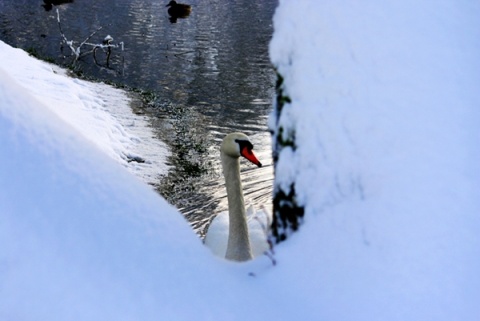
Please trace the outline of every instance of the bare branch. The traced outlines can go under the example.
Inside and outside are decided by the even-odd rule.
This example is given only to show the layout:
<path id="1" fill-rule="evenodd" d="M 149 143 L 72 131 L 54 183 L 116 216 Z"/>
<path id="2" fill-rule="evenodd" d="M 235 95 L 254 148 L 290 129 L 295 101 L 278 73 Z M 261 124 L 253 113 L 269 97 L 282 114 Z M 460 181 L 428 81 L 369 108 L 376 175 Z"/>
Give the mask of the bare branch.
<path id="1" fill-rule="evenodd" d="M 99 65 L 97 60 L 96 53 L 97 49 L 102 49 L 102 50 L 106 49 L 106 66 L 109 67 L 110 57 L 112 52 L 112 48 L 121 48 L 122 52 L 124 49 L 124 45 L 123 41 L 118 44 L 113 44 L 113 37 L 107 35 L 104 39 L 102 44 L 96 44 L 88 42 L 98 31 L 102 30 L 103 27 L 100 27 L 89 35 L 87 38 L 76 47 L 73 40 L 68 40 L 64 33 L 62 29 L 59 11 L 60 10 L 56 9 L 58 27 L 64 42 L 71 50 L 73 55 L 75 56 L 74 63 L 80 58 L 89 54 L 93 54 L 95 64 Z M 82 51 L 82 46 L 89 46 L 93 49 L 83 52 Z"/>
<path id="2" fill-rule="evenodd" d="M 92 37 L 99 31 L 103 28 L 102 26 L 100 27 L 89 35 L 80 45 L 79 47 L 81 47 L 85 44 L 86 44 L 88 40 Z"/>

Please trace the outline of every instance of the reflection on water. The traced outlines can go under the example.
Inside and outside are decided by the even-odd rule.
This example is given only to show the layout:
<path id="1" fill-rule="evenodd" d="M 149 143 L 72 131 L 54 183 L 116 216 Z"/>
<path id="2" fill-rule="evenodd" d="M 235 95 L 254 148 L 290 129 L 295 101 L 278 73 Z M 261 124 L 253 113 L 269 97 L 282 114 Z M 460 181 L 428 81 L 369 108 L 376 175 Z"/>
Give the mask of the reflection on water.
<path id="1" fill-rule="evenodd" d="M 71 3 L 75 0 L 43 0 L 44 4 L 42 5 L 46 11 L 48 11 L 52 10 L 54 6 L 57 6 L 68 3 Z"/>
<path id="2" fill-rule="evenodd" d="M 172 23 L 176 23 L 178 18 L 186 18 L 190 15 L 191 11 L 191 5 L 179 3 L 173 0 L 168 3 L 166 7 L 170 7 L 168 9 L 168 13 L 170 16 L 169 21 Z"/>
<path id="3" fill-rule="evenodd" d="M 219 158 L 219 144 L 225 134 L 234 131 L 243 131 L 252 138 L 260 161 L 265 164 L 271 164 L 270 137 L 266 130 L 266 121 L 274 91 L 274 73 L 268 58 L 268 45 L 272 32 L 271 20 L 278 0 L 191 0 L 192 11 L 188 16 L 171 24 L 166 1 L 154 0 L 84 0 L 58 5 L 62 21 L 62 29 L 68 38 L 81 42 L 100 27 L 104 28 L 89 40 L 94 43 L 100 43 L 108 33 L 118 42 L 125 42 L 125 51 L 113 50 L 108 68 L 96 66 L 91 56 L 85 56 L 76 65 L 85 75 L 151 91 L 157 98 L 147 111 L 156 117 L 154 123 L 162 137 L 172 146 L 174 170 L 165 180 L 159 180 L 159 190 L 187 216 L 196 230 L 201 234 L 206 224 L 217 211 L 227 208 Z M 61 38 L 56 20 L 55 10 L 47 11 L 42 7 L 43 1 L 19 0 L 15 1 L 0 1 L 0 39 L 12 45 L 26 49 L 34 49 L 39 56 L 52 59 L 61 64 L 71 64 L 72 58 L 60 50 Z M 258 169 L 242 161 L 242 166 L 246 199 L 255 204 L 266 203 L 269 208 L 272 180 L 272 165 Z"/>

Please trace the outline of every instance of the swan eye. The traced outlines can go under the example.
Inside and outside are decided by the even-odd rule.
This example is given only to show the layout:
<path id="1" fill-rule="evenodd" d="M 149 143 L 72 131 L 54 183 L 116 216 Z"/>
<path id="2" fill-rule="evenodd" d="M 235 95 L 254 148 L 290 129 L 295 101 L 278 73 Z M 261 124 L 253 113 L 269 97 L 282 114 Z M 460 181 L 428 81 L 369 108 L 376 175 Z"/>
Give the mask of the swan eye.
<path id="1" fill-rule="evenodd" d="M 249 150 L 253 150 L 253 145 L 250 141 L 246 140 L 235 139 L 235 141 L 239 146 L 241 151 L 242 150 L 245 148 L 247 148 Z"/>

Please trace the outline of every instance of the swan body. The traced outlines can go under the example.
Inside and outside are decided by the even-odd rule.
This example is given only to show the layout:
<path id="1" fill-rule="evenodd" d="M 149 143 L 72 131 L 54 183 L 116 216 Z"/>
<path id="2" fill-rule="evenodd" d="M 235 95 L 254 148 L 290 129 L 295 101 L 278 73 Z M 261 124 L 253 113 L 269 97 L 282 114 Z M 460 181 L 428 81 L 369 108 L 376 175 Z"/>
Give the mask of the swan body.
<path id="1" fill-rule="evenodd" d="M 245 134 L 239 133 L 233 133 L 226 136 L 223 141 L 221 147 L 221 155 L 222 165 L 227 193 L 228 205 L 228 212 L 222 212 L 214 219 L 208 229 L 204 242 L 212 251 L 215 254 L 230 260 L 239 261 L 244 261 L 249 260 L 267 251 L 270 247 L 267 239 L 269 227 L 271 223 L 271 215 L 264 209 L 260 211 L 255 211 L 253 206 L 249 206 L 248 210 L 245 209 L 245 205 L 240 176 L 240 168 L 239 159 L 241 156 L 260 167 L 262 166 L 252 151 L 253 145 Z"/>
<path id="2" fill-rule="evenodd" d="M 263 209 L 256 211 L 252 204 L 247 209 L 246 215 L 251 252 L 252 258 L 262 255 L 270 249 L 270 246 L 267 240 L 268 238 L 268 230 L 271 223 L 271 214 L 267 211 Z M 226 258 L 226 253 L 229 234 L 229 213 L 226 211 L 219 213 L 211 223 L 204 241 L 214 254 L 220 257 Z"/>

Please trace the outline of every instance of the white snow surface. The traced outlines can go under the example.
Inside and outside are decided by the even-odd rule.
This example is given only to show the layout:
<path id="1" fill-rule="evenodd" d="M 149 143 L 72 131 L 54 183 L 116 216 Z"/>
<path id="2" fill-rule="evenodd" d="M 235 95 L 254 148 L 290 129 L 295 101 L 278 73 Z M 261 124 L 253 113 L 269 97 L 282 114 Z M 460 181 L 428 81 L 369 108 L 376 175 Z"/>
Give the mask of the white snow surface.
<path id="1" fill-rule="evenodd" d="M 1 68 L 41 103 L 95 145 L 107 155 L 128 169 L 142 180 L 150 184 L 158 183 L 158 177 L 167 173 L 166 159 L 168 155 L 167 146 L 158 139 L 151 139 L 156 136 L 146 117 L 134 114 L 130 105 L 131 100 L 125 91 L 100 83 L 93 83 L 68 77 L 66 71 L 54 65 L 33 59 L 22 50 L 13 48 L 0 41 L 0 54 Z M 146 161 L 142 163 L 128 160 L 138 157 Z"/>
<path id="2" fill-rule="evenodd" d="M 285 150 L 278 165 L 276 183 L 282 185 L 295 181 L 301 202 L 306 206 L 305 221 L 299 232 L 275 248 L 275 267 L 266 256 L 245 264 L 232 263 L 216 258 L 202 244 L 179 213 L 126 169 L 115 150 L 120 144 L 96 133 L 91 119 L 109 117 L 104 127 L 119 128 L 109 108 L 86 108 L 82 112 L 65 109 L 86 102 L 98 102 L 99 92 L 71 85 L 80 81 L 53 73 L 52 68 L 0 43 L 0 320 L 434 320 L 480 321 L 480 292 L 480 138 L 480 60 L 480 4 L 476 1 L 432 1 L 414 2 L 281 0 L 274 18 L 275 33 L 270 46 L 271 60 L 285 79 L 286 92 L 292 98 L 280 123 L 296 132 L 297 150 Z M 125 101 L 121 91 L 111 95 Z"/>
<path id="3" fill-rule="evenodd" d="M 480 3 L 471 1 L 306 1 L 281 1 L 274 20 L 275 34 L 270 46 L 271 60 L 284 77 L 286 94 L 292 98 L 279 122 L 289 131 L 294 128 L 298 146 L 296 150 L 286 149 L 282 151 L 276 174 L 276 183 L 284 188 L 295 180 L 300 202 L 306 206 L 304 226 L 288 247 L 302 246 L 305 250 L 289 252 L 288 260 L 302 263 L 307 280 L 303 286 L 317 289 L 311 300 L 316 306 L 320 320 L 479 320 L 480 272 L 480 78 Z M 299 293 L 309 292 L 297 286 Z"/>

